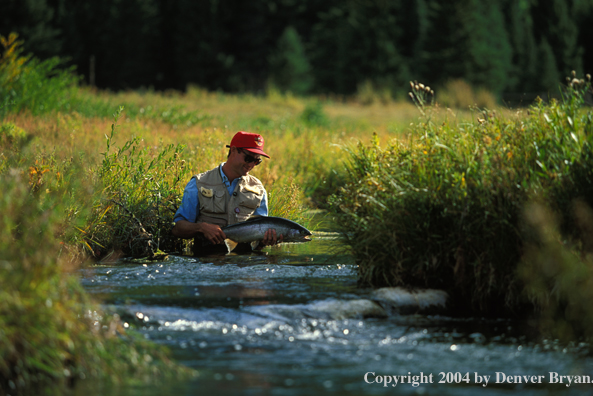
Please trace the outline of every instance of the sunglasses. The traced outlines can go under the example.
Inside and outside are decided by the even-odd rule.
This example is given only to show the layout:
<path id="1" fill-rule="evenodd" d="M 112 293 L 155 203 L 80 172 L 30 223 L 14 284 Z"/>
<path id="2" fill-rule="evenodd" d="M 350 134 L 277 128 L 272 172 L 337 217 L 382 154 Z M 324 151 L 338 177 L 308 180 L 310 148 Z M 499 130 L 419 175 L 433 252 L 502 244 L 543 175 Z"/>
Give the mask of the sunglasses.
<path id="1" fill-rule="evenodd" d="M 239 151 L 244 154 L 244 159 L 246 163 L 250 163 L 254 162 L 256 167 L 258 165 L 262 162 L 262 159 L 260 158 L 256 158 L 246 152 L 240 148 L 238 148 Z"/>

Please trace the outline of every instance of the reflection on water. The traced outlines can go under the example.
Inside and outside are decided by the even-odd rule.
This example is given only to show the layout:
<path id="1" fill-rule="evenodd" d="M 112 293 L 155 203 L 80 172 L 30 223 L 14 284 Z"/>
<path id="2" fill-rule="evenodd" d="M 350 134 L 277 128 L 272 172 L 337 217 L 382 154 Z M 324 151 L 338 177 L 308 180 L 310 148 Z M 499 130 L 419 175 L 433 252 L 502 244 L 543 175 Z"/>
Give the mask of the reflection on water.
<path id="1" fill-rule="evenodd" d="M 370 298 L 371 290 L 358 288 L 356 282 L 356 266 L 338 245 L 338 241 L 330 235 L 306 244 L 289 244 L 267 249 L 267 254 L 196 259 L 187 257 L 171 257 L 168 261 L 149 264 L 116 264 L 85 270 L 82 275 L 85 287 L 105 301 L 106 308 L 118 311 L 124 320 L 137 327 L 146 337 L 170 347 L 181 362 L 198 370 L 200 374 L 194 381 L 156 386 L 137 385 L 120 388 L 104 388 L 104 384 L 81 383 L 75 392 L 80 395 L 191 395 L 195 394 L 238 395 L 264 394 L 279 395 L 311 395 L 331 393 L 350 395 L 370 394 L 499 395 L 513 393 L 540 395 L 557 394 L 584 394 L 593 389 L 593 384 L 549 384 L 550 372 L 566 375 L 593 375 L 593 360 L 585 355 L 583 346 L 564 348 L 553 342 L 535 343 L 525 336 L 520 325 L 504 320 L 465 319 L 420 315 L 391 315 L 385 318 L 354 310 L 357 305 L 346 303 Z M 399 383 L 394 390 L 391 383 L 384 387 L 385 376 L 404 376 L 403 381 L 421 373 L 432 378 L 434 383 L 424 384 Z M 497 372 L 508 376 L 543 375 L 543 383 L 495 383 Z M 486 376 L 491 376 L 485 387 Z"/>

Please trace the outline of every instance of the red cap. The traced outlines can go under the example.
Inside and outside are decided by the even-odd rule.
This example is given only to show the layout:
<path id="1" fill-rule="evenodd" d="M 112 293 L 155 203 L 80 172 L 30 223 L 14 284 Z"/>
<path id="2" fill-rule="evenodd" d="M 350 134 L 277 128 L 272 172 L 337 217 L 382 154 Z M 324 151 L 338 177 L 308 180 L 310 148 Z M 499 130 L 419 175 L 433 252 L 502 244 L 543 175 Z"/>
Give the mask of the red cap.
<path id="1" fill-rule="evenodd" d="M 263 150 L 264 146 L 264 138 L 258 134 L 239 131 L 233 136 L 231 143 L 227 147 L 232 147 L 232 146 L 243 149 L 252 153 L 261 155 L 270 158 Z"/>

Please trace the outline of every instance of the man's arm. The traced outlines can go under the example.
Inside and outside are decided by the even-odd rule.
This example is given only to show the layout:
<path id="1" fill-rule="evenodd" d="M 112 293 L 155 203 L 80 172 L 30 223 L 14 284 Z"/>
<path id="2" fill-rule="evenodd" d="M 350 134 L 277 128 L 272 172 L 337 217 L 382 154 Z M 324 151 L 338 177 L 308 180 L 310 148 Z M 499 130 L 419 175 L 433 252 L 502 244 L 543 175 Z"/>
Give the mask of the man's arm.
<path id="1" fill-rule="evenodd" d="M 185 188 L 181 204 L 176 213 L 174 219 L 175 224 L 172 230 L 172 234 L 177 237 L 188 239 L 196 237 L 199 233 L 203 234 L 207 240 L 214 244 L 222 243 L 226 236 L 219 226 L 210 223 L 196 222 L 199 212 L 198 187 L 194 177 L 188 183 Z"/>
<path id="2" fill-rule="evenodd" d="M 187 239 L 195 237 L 198 233 L 202 233 L 208 241 L 214 244 L 223 243 L 226 238 L 226 236 L 218 225 L 203 222 L 193 223 L 186 220 L 178 220 L 172 230 L 172 234 L 178 237 Z"/>

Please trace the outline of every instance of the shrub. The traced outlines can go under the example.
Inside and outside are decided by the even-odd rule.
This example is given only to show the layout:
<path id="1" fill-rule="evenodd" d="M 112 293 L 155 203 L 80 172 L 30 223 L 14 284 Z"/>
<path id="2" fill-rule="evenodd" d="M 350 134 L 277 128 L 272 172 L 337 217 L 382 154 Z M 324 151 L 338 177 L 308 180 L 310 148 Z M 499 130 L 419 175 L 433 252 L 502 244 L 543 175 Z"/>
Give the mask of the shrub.
<path id="1" fill-rule="evenodd" d="M 525 284 L 525 295 L 538 309 L 538 321 L 541 332 L 547 337 L 567 341 L 584 338 L 590 341 L 593 337 L 593 313 L 590 308 L 590 302 L 593 295 L 593 213 L 590 207 L 580 200 L 576 200 L 573 206 L 575 216 L 581 220 L 575 229 L 581 232 L 580 247 L 566 242 L 566 236 L 560 232 L 558 215 L 552 212 L 541 203 L 530 203 L 523 214 L 526 238 L 523 258 L 517 272 L 519 277 Z"/>
<path id="2" fill-rule="evenodd" d="M 3 101 L 0 105 L 0 116 L 6 115 L 8 111 L 17 112 L 27 109 L 34 114 L 69 108 L 71 100 L 75 93 L 79 78 L 73 73 L 73 69 L 60 69 L 61 61 L 57 58 L 40 61 L 30 55 L 22 55 L 22 46 L 23 42 L 18 40 L 18 34 L 12 33 L 6 38 L 0 35 L 0 43 L 4 48 L 0 62 L 0 97 Z"/>
<path id="3" fill-rule="evenodd" d="M 329 122 L 329 120 L 323 109 L 323 106 L 321 102 L 317 100 L 307 104 L 300 117 L 305 124 L 309 126 L 326 126 Z"/>
<path id="4" fill-rule="evenodd" d="M 155 346 L 129 331 L 117 315 L 106 315 L 88 296 L 79 282 L 76 273 L 78 266 L 67 253 L 72 246 L 64 242 L 74 240 L 84 218 L 88 188 L 83 181 L 83 171 L 70 161 L 41 165 L 39 160 L 30 155 L 12 154 L 4 160 L 10 163 L 0 175 L 3 192 L 0 196 L 0 394 L 63 394 L 65 387 L 80 379 L 89 378 L 100 378 L 107 381 L 122 382 L 132 379 L 151 380 L 165 376 L 187 375 L 189 371 L 175 365 L 164 348 Z"/>
<path id="5" fill-rule="evenodd" d="M 496 106 L 496 100 L 495 96 L 484 88 L 475 89 L 465 81 L 460 79 L 447 82 L 442 89 L 438 91 L 437 101 L 441 106 L 452 108 L 467 109 L 471 107 L 488 108 L 493 110 Z"/>
<path id="6" fill-rule="evenodd" d="M 369 80 L 365 80 L 364 82 L 357 85 L 357 90 L 355 96 L 357 102 L 366 105 L 371 105 L 377 103 L 387 104 L 392 101 L 392 97 L 391 93 L 388 88 L 378 89 L 374 83 Z"/>
<path id="7" fill-rule="evenodd" d="M 0 147 L 7 147 L 15 149 L 23 145 L 28 139 L 26 132 L 21 128 L 10 122 L 7 122 L 0 124 Z"/>
<path id="8" fill-rule="evenodd" d="M 172 144 L 154 148 L 142 147 L 139 137 L 129 140 L 119 147 L 113 147 L 118 120 L 124 110 L 121 106 L 115 113 L 110 135 L 106 137 L 106 148 L 102 162 L 94 171 L 97 183 L 102 186 L 102 192 L 95 200 L 92 212 L 83 230 L 86 245 L 91 255 L 99 257 L 115 251 L 126 256 L 157 258 L 165 252 L 181 252 L 184 248 L 184 242 L 171 234 L 173 217 L 181 201 L 181 195 L 189 177 L 189 170 L 181 156 L 184 146 Z"/>
<path id="9" fill-rule="evenodd" d="M 385 148 L 381 148 L 377 137 L 369 147 L 360 144 L 354 148 L 349 148 L 348 182 L 330 200 L 331 207 L 345 232 L 359 266 L 360 283 L 373 286 L 406 285 L 446 289 L 461 308 L 487 315 L 516 313 L 531 305 L 522 294 L 524 283 L 517 277 L 516 269 L 523 253 L 523 238 L 520 219 L 525 203 L 538 196 L 554 209 L 565 208 L 582 191 L 591 191 L 593 179 L 587 171 L 593 167 L 591 121 L 591 112 L 582 112 L 580 108 L 585 92 L 591 88 L 589 84 L 567 92 L 566 100 L 545 105 L 541 102 L 531 107 L 527 114 L 519 113 L 514 117 L 502 117 L 491 111 L 482 111 L 474 123 L 452 125 L 447 122 L 436 124 L 431 121 L 433 109 L 426 109 L 426 121 L 416 124 L 408 143 L 393 141 Z"/>

